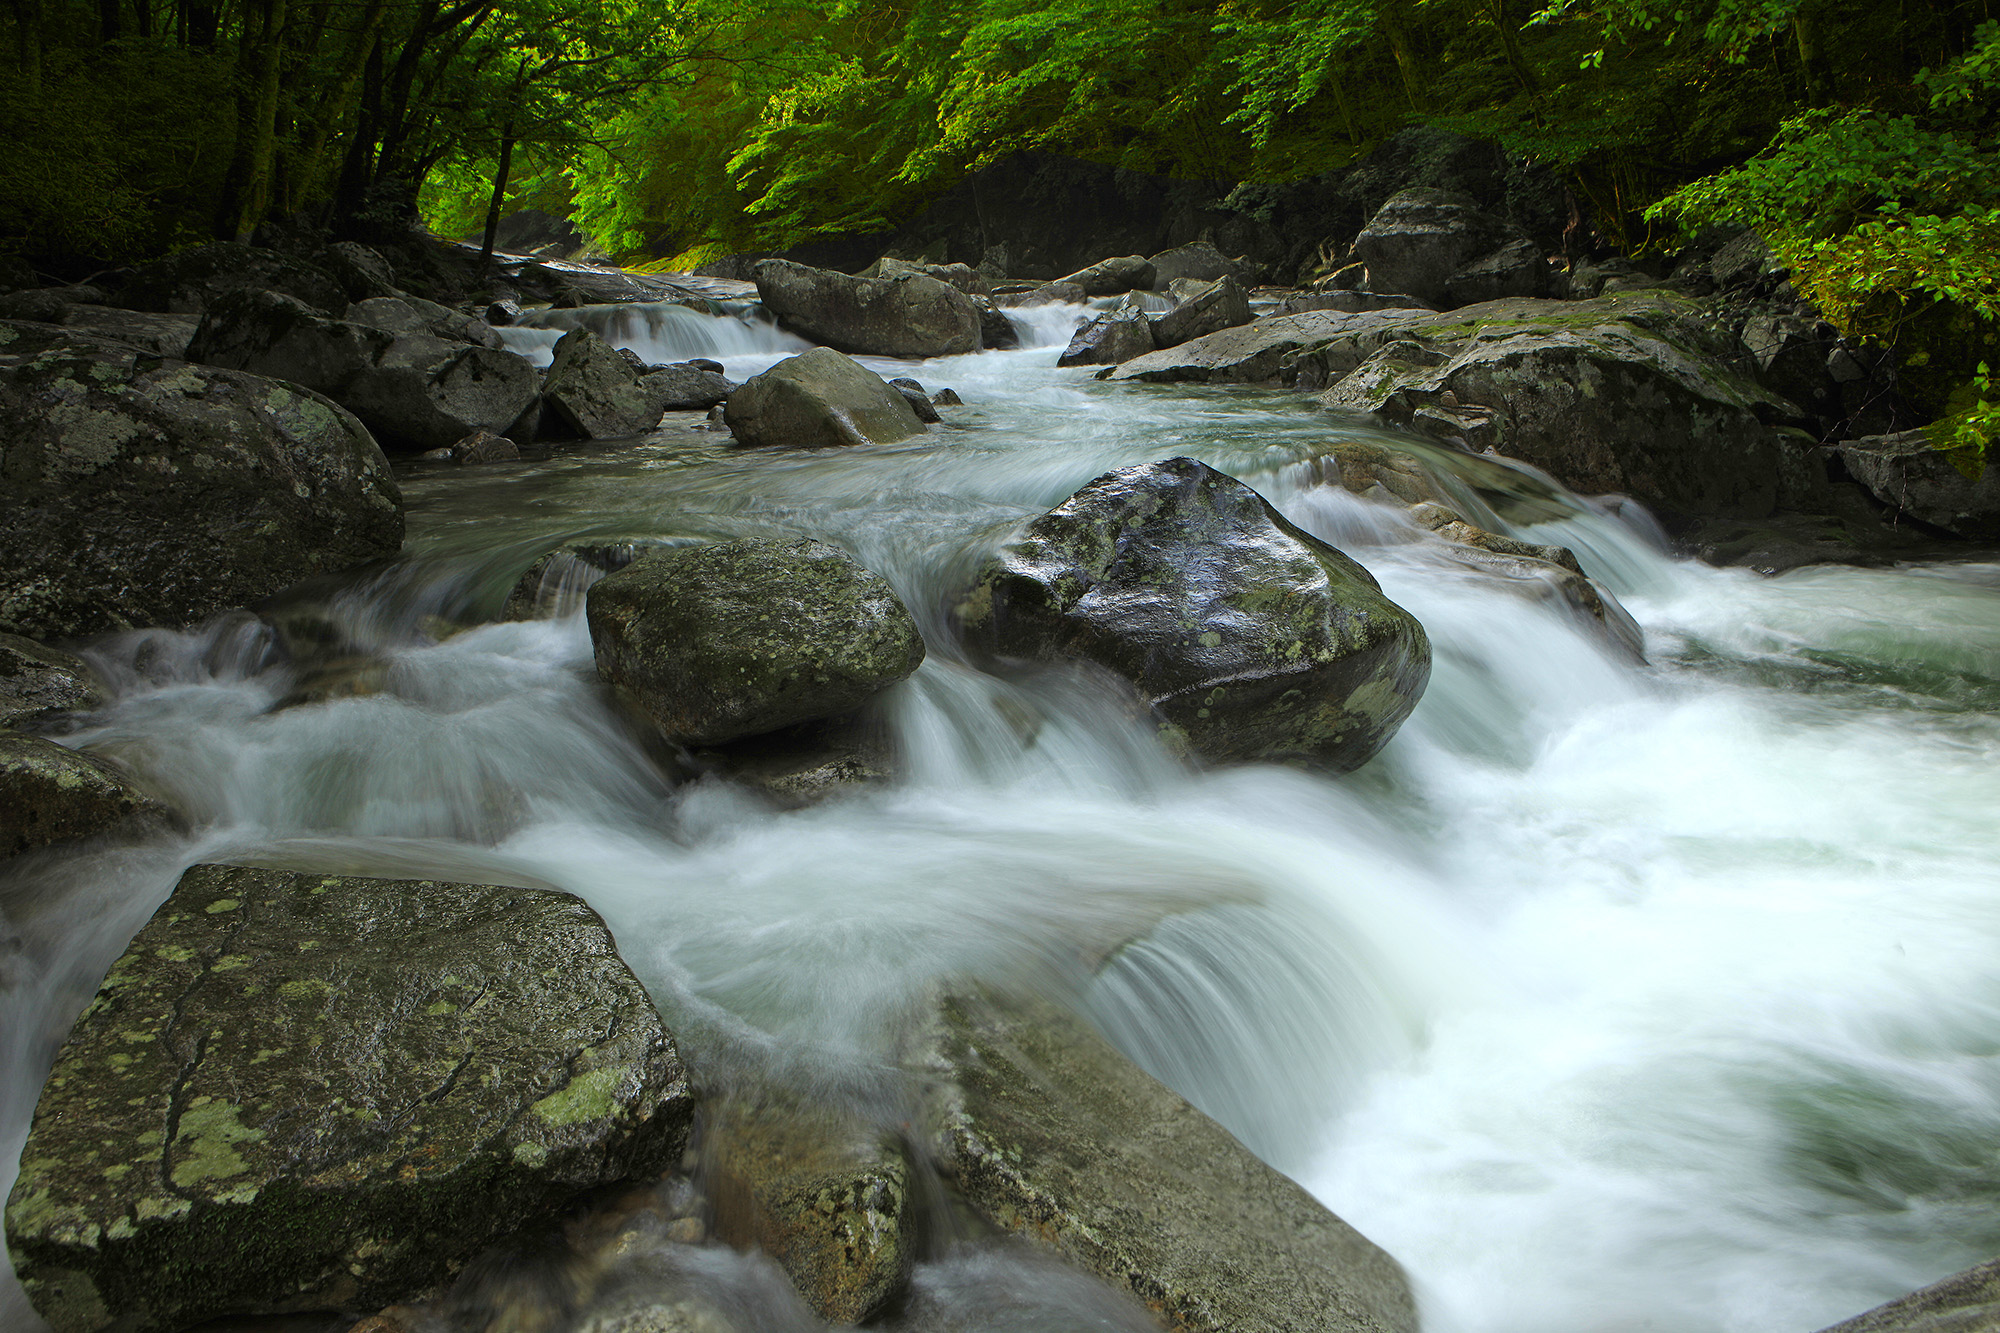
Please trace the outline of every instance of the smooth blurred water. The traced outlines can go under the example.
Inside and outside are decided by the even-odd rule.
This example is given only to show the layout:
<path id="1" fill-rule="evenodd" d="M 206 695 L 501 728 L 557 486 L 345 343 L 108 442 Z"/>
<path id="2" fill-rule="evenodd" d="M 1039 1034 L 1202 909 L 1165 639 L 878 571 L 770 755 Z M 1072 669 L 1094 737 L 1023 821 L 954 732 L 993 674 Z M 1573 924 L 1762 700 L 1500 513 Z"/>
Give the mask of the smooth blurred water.
<path id="1" fill-rule="evenodd" d="M 1052 366 L 1081 309 L 1017 312 L 1028 350 L 875 367 L 964 397 L 929 435 L 895 447 L 797 453 L 743 450 L 696 430 L 574 448 L 542 462 L 412 474 L 407 561 L 274 617 L 344 642 L 343 661 L 305 680 L 253 622 L 115 637 L 94 647 L 119 697 L 74 743 L 118 754 L 196 813 L 201 831 L 177 844 L 24 863 L 0 889 L 0 923 L 19 940 L 0 959 L 0 1153 L 9 1183 L 36 1089 L 70 1016 L 187 863 L 226 857 L 328 870 L 560 886 L 596 906 L 708 1078 L 747 1068 L 864 1104 L 887 1079 L 898 1024 L 939 975 L 1026 985 L 1063 1000 L 1404 1262 L 1438 1333 L 1806 1332 L 2000 1251 L 2000 893 L 2000 566 L 1801 570 L 1775 580 L 1672 561 L 1640 515 L 1619 518 L 1534 476 L 1412 445 L 1483 526 L 1569 546 L 1645 627 L 1649 665 L 1636 666 L 1557 606 L 1452 563 L 1399 513 L 1322 484 L 1314 461 L 1343 438 L 1389 439 L 1270 391 L 1108 384 Z M 1185 454 L 1230 472 L 1367 565 L 1431 633 L 1437 665 L 1423 704 L 1377 760 L 1341 780 L 1262 765 L 1203 771 L 1170 760 L 1119 699 L 1072 671 L 1001 680 L 963 662 L 946 628 L 949 601 L 1008 532 L 1111 467 Z M 478 626 L 530 562 L 560 543 L 801 534 L 836 542 L 895 584 L 924 627 L 930 658 L 875 708 L 901 759 L 896 783 L 795 811 L 715 780 L 673 787 L 596 678 L 582 618 Z M 956 1301 L 953 1327 L 1062 1327 L 1010 1300 L 1034 1283 L 1014 1261 L 958 1253 L 922 1270 L 923 1299 Z M 735 346 L 741 328 L 678 313 L 671 354 L 643 316 L 649 360 L 720 353 L 739 379 L 791 350 Z M 0 1327 L 30 1326 L 12 1287 L 0 1295 Z"/>

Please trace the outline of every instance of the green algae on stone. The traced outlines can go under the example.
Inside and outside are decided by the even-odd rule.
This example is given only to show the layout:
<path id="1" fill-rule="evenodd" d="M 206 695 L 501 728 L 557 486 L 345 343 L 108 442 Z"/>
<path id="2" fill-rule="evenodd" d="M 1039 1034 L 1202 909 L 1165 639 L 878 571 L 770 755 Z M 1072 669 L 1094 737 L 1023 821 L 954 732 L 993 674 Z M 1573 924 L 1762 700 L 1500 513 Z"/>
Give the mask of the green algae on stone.
<path id="1" fill-rule="evenodd" d="M 1302 760 L 1338 769 L 1356 768 L 1388 741 L 1421 696 L 1431 670 L 1429 641 L 1417 619 L 1385 597 L 1365 568 L 1290 524 L 1251 488 L 1192 459 L 1176 459 L 1109 472 L 1033 523 L 981 572 L 954 612 L 970 649 L 992 659 L 1094 662 L 1130 682 L 1161 720 L 1167 739 L 1184 742 L 1204 758 L 1224 760 Z"/>
<path id="2" fill-rule="evenodd" d="M 377 1307 L 433 1289 L 491 1240 L 599 1185 L 659 1171 L 681 1152 L 691 1112 L 690 1092 L 671 1037 L 597 916 L 579 899 L 545 890 L 310 875 L 240 867 L 195 866 L 120 958 L 66 1042 L 42 1096 L 6 1216 L 9 1248 L 30 1298 L 58 1332 L 171 1330 L 225 1315 Z M 334 938 L 339 948 L 298 948 Z"/>

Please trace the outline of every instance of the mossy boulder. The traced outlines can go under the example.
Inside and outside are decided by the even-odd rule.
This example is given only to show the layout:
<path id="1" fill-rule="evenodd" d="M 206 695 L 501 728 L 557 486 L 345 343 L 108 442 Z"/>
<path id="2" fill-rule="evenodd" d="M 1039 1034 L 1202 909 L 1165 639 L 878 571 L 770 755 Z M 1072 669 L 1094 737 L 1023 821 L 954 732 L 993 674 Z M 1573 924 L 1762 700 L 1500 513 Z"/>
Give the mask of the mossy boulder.
<path id="1" fill-rule="evenodd" d="M 41 727 L 69 713 L 89 711 L 105 703 L 103 688 L 91 667 L 76 656 L 15 635 L 0 633 L 0 728 Z"/>
<path id="2" fill-rule="evenodd" d="M 979 992 L 942 998 L 906 1062 L 926 1089 L 922 1124 L 942 1171 L 974 1210 L 992 1223 L 1128 1291 L 1177 1333 L 1415 1333 L 1418 1323 L 1408 1282 L 1395 1260 L 1245 1148 L 1231 1134 L 1135 1066 L 1081 1021 L 1051 1004 Z"/>
<path id="3" fill-rule="evenodd" d="M 836 548 L 810 538 L 791 541 L 741 541 L 650 552 L 592 585 L 587 597 L 587 617 L 600 675 L 620 688 L 674 740 L 711 746 L 851 711 L 915 671 L 924 658 L 924 644 L 913 617 L 887 583 Z"/>
<path id="4" fill-rule="evenodd" d="M 0 578 L 0 631 L 54 639 L 125 627 L 188 624 L 308 578 L 395 555 L 403 536 L 402 498 L 382 452 L 356 417 L 317 393 L 250 374 L 154 358 L 128 345 L 44 326 L 0 324 Z"/>
<path id="5" fill-rule="evenodd" d="M 40 737 L 0 732 L 0 858 L 46 846 L 112 832 L 140 832 L 166 825 L 173 817 L 169 807 L 136 785 L 128 774 L 111 761 L 72 749 Z"/>
<path id="6" fill-rule="evenodd" d="M 843 1110 L 771 1088 L 734 1093 L 703 1107 L 703 1139 L 718 1238 L 739 1248 L 761 1248 L 782 1266 L 801 1295 L 819 1316 L 840 1326 L 861 1323 L 900 1298 L 908 1287 L 914 1255 L 914 1216 L 909 1204 L 912 1172 L 902 1150 L 882 1130 Z"/>
<path id="7" fill-rule="evenodd" d="M 1108 472 L 1032 523 L 983 569 L 955 612 L 969 648 L 986 658 L 1093 661 L 1130 682 L 1159 718 L 1167 741 L 1214 760 L 1301 760 L 1342 770 L 1356 768 L 1384 746 L 1420 698 L 1430 673 L 1430 644 L 1419 621 L 1384 596 L 1372 575 L 1346 555 L 1293 526 L 1251 488 L 1195 460 L 1180 458 Z"/>
<path id="8" fill-rule="evenodd" d="M 214 865 L 193 867 L 112 968 L 60 1053 L 39 1104 L 6 1215 L 9 1249 L 29 1298 L 57 1332 L 174 1330 L 229 1314 L 370 1310 L 431 1290 L 492 1241 L 601 1184 L 659 1172 L 681 1152 L 691 1114 L 691 1095 L 672 1039 L 599 918 L 578 898 L 545 890 L 332 876 Z"/>
<path id="9" fill-rule="evenodd" d="M 895 443 L 924 433 L 925 427 L 902 393 L 871 371 L 837 351 L 822 346 L 786 359 L 746 382 L 729 395 L 723 416 L 738 445 L 812 448 Z"/>

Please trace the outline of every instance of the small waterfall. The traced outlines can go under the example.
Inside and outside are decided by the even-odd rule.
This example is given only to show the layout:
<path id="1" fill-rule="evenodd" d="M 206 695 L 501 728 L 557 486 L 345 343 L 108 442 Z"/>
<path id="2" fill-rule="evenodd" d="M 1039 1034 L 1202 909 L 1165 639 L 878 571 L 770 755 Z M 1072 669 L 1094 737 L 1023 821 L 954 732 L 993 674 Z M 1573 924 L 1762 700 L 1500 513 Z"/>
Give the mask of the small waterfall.
<path id="1" fill-rule="evenodd" d="M 1016 332 L 1022 349 L 1061 348 L 1067 346 L 1079 325 L 1091 317 L 1093 312 L 1088 307 L 1063 304 L 1050 304 L 1008 309 L 1003 312 Z"/>
<path id="2" fill-rule="evenodd" d="M 733 359 L 758 357 L 768 361 L 809 348 L 812 344 L 781 329 L 762 315 L 761 307 L 747 306 L 713 315 L 671 302 L 641 302 L 533 311 L 517 324 L 497 330 L 508 347 L 543 368 L 552 362 L 554 345 L 564 333 L 579 328 L 590 330 L 614 346 L 632 351 L 650 364 L 664 364 L 708 357 L 728 364 Z"/>

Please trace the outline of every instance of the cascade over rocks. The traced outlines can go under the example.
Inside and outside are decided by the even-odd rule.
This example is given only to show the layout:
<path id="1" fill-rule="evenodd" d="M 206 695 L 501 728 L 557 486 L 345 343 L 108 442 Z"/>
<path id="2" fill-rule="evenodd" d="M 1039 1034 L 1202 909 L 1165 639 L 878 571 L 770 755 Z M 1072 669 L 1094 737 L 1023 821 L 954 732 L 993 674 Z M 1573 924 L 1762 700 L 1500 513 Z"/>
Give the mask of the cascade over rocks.
<path id="1" fill-rule="evenodd" d="M 900 272 L 884 278 L 860 278 L 777 259 L 758 262 L 755 271 L 759 298 L 784 326 L 836 350 L 856 354 L 922 358 L 970 353 L 982 345 L 980 308 L 963 292 L 921 272 Z"/>
<path id="2" fill-rule="evenodd" d="M 675 1160 L 686 1139 L 693 1101 L 673 1040 L 599 918 L 580 898 L 547 890 L 334 876 L 206 864 L 192 868 L 114 966 L 62 1049 L 38 1109 L 6 1215 L 9 1248 L 29 1298 L 61 1333 L 101 1329 L 164 1333 L 224 1315 L 373 1308 L 429 1290 L 493 1240 L 600 1184 L 657 1174 Z"/>
<path id="3" fill-rule="evenodd" d="M 587 615 L 599 674 L 623 690 L 672 739 L 697 746 L 718 744 L 852 711 L 915 671 L 924 658 L 924 643 L 912 616 L 887 583 L 836 548 L 810 538 L 789 541 L 740 541 L 652 551 L 594 584 L 587 595 Z"/>
<path id="4" fill-rule="evenodd" d="M 132 347 L 44 326 L 0 324 L 0 453 L 8 462 L 0 481 L 0 630 L 55 639 L 135 626 L 179 626 L 256 600 L 303 579 L 395 555 L 403 538 L 402 498 L 380 449 L 357 418 L 318 394 L 250 374 L 151 358 Z"/>
<path id="5" fill-rule="evenodd" d="M 539 382 L 532 366 L 515 354 L 489 346 L 450 341 L 426 332 L 395 332 L 375 324 L 329 319 L 281 293 L 245 290 L 220 297 L 204 317 L 188 350 L 191 359 L 290 381 L 323 394 L 351 410 L 382 438 L 423 450 L 448 447 L 477 429 L 504 434 L 535 400 Z M 406 302 L 362 303 L 385 317 L 401 317 L 400 306 L 422 321 L 423 310 Z"/>
<path id="6" fill-rule="evenodd" d="M 1395 1260 L 1249 1151 L 1228 1132 L 1138 1068 L 1078 1019 L 1048 1003 L 979 992 L 941 997 L 904 1063 L 926 1086 L 922 1125 L 942 1171 L 984 1219 L 1128 1291 L 1172 1329 L 1197 1333 L 1417 1333 L 1417 1316 L 1407 1281 Z"/>
<path id="7" fill-rule="evenodd" d="M 1095 662 L 1129 681 L 1160 718 L 1168 741 L 1213 760 L 1305 760 L 1343 770 L 1359 767 L 1386 743 L 1419 700 L 1430 673 L 1430 644 L 1419 622 L 1384 596 L 1369 572 L 1341 552 L 1294 527 L 1251 488 L 1196 461 L 1182 458 L 1107 472 L 1025 529 L 978 577 L 955 611 L 968 647 L 988 658 Z"/>
<path id="8" fill-rule="evenodd" d="M 769 445 L 810 448 L 892 443 L 924 433 L 925 427 L 904 395 L 872 372 L 841 353 L 822 346 L 788 358 L 731 392 L 724 407 L 725 420 L 737 443 L 747 446 Z"/>
<path id="9" fill-rule="evenodd" d="M 1480 210 L 1472 197 L 1435 189 L 1406 190 L 1387 201 L 1357 236 L 1353 246 L 1367 265 L 1369 286 L 1374 290 L 1407 293 L 1446 308 L 1507 297 L 1537 297 L 1547 290 L 1547 270 L 1535 245 L 1515 226 Z"/>

